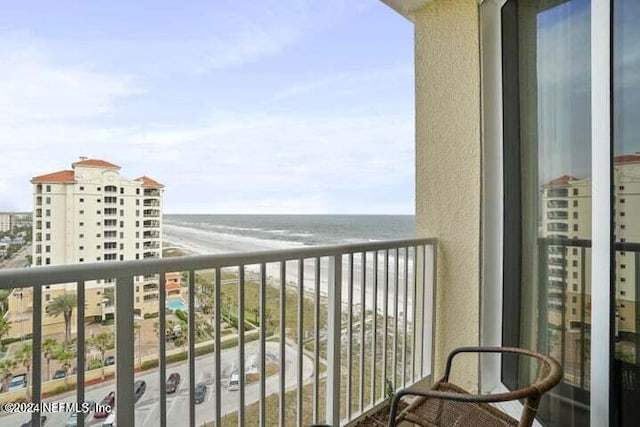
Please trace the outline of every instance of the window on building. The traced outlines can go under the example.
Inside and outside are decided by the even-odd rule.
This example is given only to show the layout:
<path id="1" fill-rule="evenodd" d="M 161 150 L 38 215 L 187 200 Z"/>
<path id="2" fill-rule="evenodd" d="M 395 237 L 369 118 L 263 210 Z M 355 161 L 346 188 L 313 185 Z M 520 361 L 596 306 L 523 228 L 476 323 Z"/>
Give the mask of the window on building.
<path id="1" fill-rule="evenodd" d="M 101 260 L 101 257 L 96 257 L 96 260 L 99 261 Z"/>
<path id="2" fill-rule="evenodd" d="M 139 217 L 140 215 L 140 211 L 138 210 L 136 210 L 136 216 Z"/>
<path id="3" fill-rule="evenodd" d="M 81 191 L 85 190 L 84 189 L 84 186 L 80 186 L 79 189 Z"/>
<path id="4" fill-rule="evenodd" d="M 140 204 L 140 200 L 138 199 L 136 199 L 136 206 L 139 206 Z"/>
<path id="5" fill-rule="evenodd" d="M 136 259 L 139 259 L 140 257 L 140 255 L 138 254 L 136 254 Z"/>
<path id="6" fill-rule="evenodd" d="M 573 260 L 572 262 L 572 266 L 575 267 L 579 266 L 578 265 L 578 261 L 577 260 Z"/>
<path id="7" fill-rule="evenodd" d="M 574 283 L 573 286 L 573 291 L 576 292 L 578 291 L 578 285 Z"/>
<path id="8" fill-rule="evenodd" d="M 51 202 L 51 198 L 50 197 L 46 197 L 45 199 L 45 203 L 48 204 L 52 203 Z"/>
<path id="9" fill-rule="evenodd" d="M 124 216 L 124 211 L 122 208 L 120 211 L 120 216 Z"/>
<path id="10" fill-rule="evenodd" d="M 84 238 L 84 234 L 79 234 L 79 238 L 82 238 L 80 239 Z"/>
<path id="11" fill-rule="evenodd" d="M 622 217 L 626 216 L 625 215 L 625 212 L 622 212 L 621 210 L 620 215 Z"/>
<path id="12" fill-rule="evenodd" d="M 51 185 L 46 185 L 46 192 L 51 192 Z"/>
<path id="13" fill-rule="evenodd" d="M 625 296 L 626 295 L 626 291 L 622 290 L 621 289 L 620 294 L 621 296 Z"/>
<path id="14" fill-rule="evenodd" d="M 84 262 L 84 258 L 79 258 L 79 262 Z"/>
<path id="15" fill-rule="evenodd" d="M 572 297 L 572 301 L 574 304 L 577 303 L 577 298 L 578 297 L 574 296 Z"/>
<path id="16" fill-rule="evenodd" d="M 120 205 L 124 205 L 124 199 L 120 199 Z"/>
<path id="17" fill-rule="evenodd" d="M 48 302 L 51 300 L 51 296 L 48 292 L 46 295 L 45 293 L 45 301 Z"/>
<path id="18" fill-rule="evenodd" d="M 120 235 L 119 235 L 121 239 L 124 238 L 124 232 L 120 232 Z"/>
<path id="19" fill-rule="evenodd" d="M 578 231 L 578 224 L 573 224 L 573 231 Z"/>
<path id="20" fill-rule="evenodd" d="M 80 227 L 84 226 L 84 222 L 80 222 L 79 225 Z"/>
<path id="21" fill-rule="evenodd" d="M 45 251 L 46 253 L 50 253 L 51 251 L 51 247 L 50 245 L 46 245 L 45 247 Z"/>
<path id="22" fill-rule="evenodd" d="M 138 222 L 137 220 L 135 226 L 138 227 L 140 226 L 139 220 Z"/>
<path id="23" fill-rule="evenodd" d="M 577 248 L 573 248 L 572 250 L 572 254 L 574 255 L 578 255 L 578 250 Z"/>
<path id="24" fill-rule="evenodd" d="M 626 269 L 626 264 L 622 264 L 620 265 L 621 269 Z"/>
<path id="25" fill-rule="evenodd" d="M 51 215 L 51 211 L 50 209 L 46 209 L 45 212 L 45 216 L 50 217 Z"/>
<path id="26" fill-rule="evenodd" d="M 135 248 L 138 249 L 139 249 L 140 246 L 138 245 L 140 245 L 138 241 L 135 245 Z"/>
<path id="27" fill-rule="evenodd" d="M 576 308 L 572 308 L 572 315 L 576 315 L 577 311 L 576 312 Z"/>
<path id="28" fill-rule="evenodd" d="M 123 261 L 124 259 L 124 255 L 121 254 L 120 257 L 120 261 Z"/>
<path id="29" fill-rule="evenodd" d="M 573 202 L 573 207 L 578 207 L 578 201 L 576 200 L 574 201 Z"/>
<path id="30" fill-rule="evenodd" d="M 573 190 L 573 195 L 576 196 L 578 195 L 578 190 L 579 189 L 575 188 Z"/>
<path id="31" fill-rule="evenodd" d="M 84 201 L 84 198 L 80 198 L 79 201 L 81 203 L 85 202 Z"/>
<path id="32" fill-rule="evenodd" d="M 124 226 L 124 221 L 120 221 L 120 227 L 123 228 Z"/>
<path id="33" fill-rule="evenodd" d="M 51 235 L 50 233 L 46 233 L 45 236 L 45 240 L 51 240 Z"/>
<path id="34" fill-rule="evenodd" d="M 96 248 L 97 249 L 101 249 L 101 245 L 97 245 Z"/>
<path id="35" fill-rule="evenodd" d="M 137 230 L 135 236 L 137 238 L 141 237 L 140 236 L 140 234 Z"/>
<path id="36" fill-rule="evenodd" d="M 101 203 L 101 199 L 97 199 L 97 203 Z"/>
<path id="37" fill-rule="evenodd" d="M 576 219 L 578 218 L 578 212 L 573 212 L 573 218 Z"/>
<path id="38" fill-rule="evenodd" d="M 621 277 L 620 280 L 622 282 L 626 282 L 626 278 L 625 277 Z"/>
<path id="39" fill-rule="evenodd" d="M 84 246 L 79 246 L 79 250 L 84 250 Z"/>
<path id="40" fill-rule="evenodd" d="M 96 214 L 99 215 L 101 214 L 101 210 L 97 210 Z"/>
<path id="41" fill-rule="evenodd" d="M 99 234 L 98 232 L 96 235 L 97 238 L 100 238 L 101 236 L 100 232 Z"/>
<path id="42" fill-rule="evenodd" d="M 625 203 L 625 199 L 620 199 L 620 203 Z"/>
<path id="43" fill-rule="evenodd" d="M 84 214 L 84 210 L 79 210 L 79 214 L 82 215 Z"/>
<path id="44" fill-rule="evenodd" d="M 124 194 L 124 187 L 120 187 L 120 194 Z"/>
<path id="45" fill-rule="evenodd" d="M 45 260 L 45 264 L 48 265 L 49 265 L 51 261 L 49 260 L 51 259 L 47 257 Z"/>
<path id="46" fill-rule="evenodd" d="M 120 243 L 120 250 L 124 250 L 124 244 L 122 243 Z"/>
<path id="47" fill-rule="evenodd" d="M 47 221 L 45 224 L 45 228 L 48 229 L 52 228 L 51 227 L 51 222 Z"/>
<path id="48" fill-rule="evenodd" d="M 101 191 L 101 187 L 97 187 L 97 191 Z"/>
<path id="49" fill-rule="evenodd" d="M 626 225 L 625 224 L 621 224 L 620 227 L 622 229 L 626 229 Z"/>

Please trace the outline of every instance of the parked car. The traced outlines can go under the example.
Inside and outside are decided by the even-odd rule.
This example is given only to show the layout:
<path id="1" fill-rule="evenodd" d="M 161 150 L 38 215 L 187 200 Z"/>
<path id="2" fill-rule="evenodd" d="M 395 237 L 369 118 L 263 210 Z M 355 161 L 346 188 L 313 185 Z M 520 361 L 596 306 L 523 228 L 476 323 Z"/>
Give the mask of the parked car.
<path id="1" fill-rule="evenodd" d="M 168 378 L 166 384 L 166 393 L 170 394 L 171 393 L 175 393 L 177 390 L 181 379 L 179 374 L 177 373 L 172 373 Z"/>
<path id="2" fill-rule="evenodd" d="M 83 416 L 85 420 L 85 425 L 87 424 L 86 419 L 90 417 L 90 412 L 82 412 L 80 413 L 76 412 L 72 412 L 69 416 L 66 423 L 65 422 L 65 427 L 76 427 L 78 423 L 78 416 Z M 95 402 L 91 401 L 87 401 L 86 403 L 88 403 L 90 407 L 91 408 L 95 408 Z"/>
<path id="3" fill-rule="evenodd" d="M 7 391 L 9 392 L 22 389 L 27 387 L 27 375 L 25 374 L 18 374 L 13 376 L 9 383 L 7 387 Z"/>
<path id="4" fill-rule="evenodd" d="M 105 358 L 104 362 L 104 366 L 108 366 L 116 364 L 115 363 L 115 356 L 109 356 Z"/>
<path id="5" fill-rule="evenodd" d="M 46 425 L 47 417 L 46 415 L 41 415 L 40 420 L 40 426 L 43 427 Z M 22 426 L 19 427 L 32 427 L 32 422 L 30 418 L 28 421 L 20 425 Z"/>
<path id="6" fill-rule="evenodd" d="M 144 393 L 146 389 L 146 382 L 142 380 L 136 380 L 134 384 L 134 394 L 135 402 L 136 402 L 141 398 Z"/>
<path id="7" fill-rule="evenodd" d="M 194 396 L 194 400 L 196 404 L 201 403 L 203 403 L 205 399 L 207 388 L 205 384 L 203 383 L 199 383 L 195 385 Z"/>
<path id="8" fill-rule="evenodd" d="M 239 377 L 239 372 L 235 371 L 231 373 L 228 383 L 228 390 L 231 391 L 235 391 L 239 390 L 239 382 L 240 378 Z"/>
<path id="9" fill-rule="evenodd" d="M 66 377 L 66 371 L 61 369 L 57 370 L 56 370 L 53 376 L 53 378 L 54 380 L 59 379 Z"/>
<path id="10" fill-rule="evenodd" d="M 106 395 L 100 403 L 101 408 L 96 410 L 94 413 L 94 418 L 98 419 L 101 418 L 105 418 L 109 416 L 115 406 L 115 392 L 113 391 Z M 103 411 L 101 407 L 107 407 L 111 408 L 111 411 Z"/>

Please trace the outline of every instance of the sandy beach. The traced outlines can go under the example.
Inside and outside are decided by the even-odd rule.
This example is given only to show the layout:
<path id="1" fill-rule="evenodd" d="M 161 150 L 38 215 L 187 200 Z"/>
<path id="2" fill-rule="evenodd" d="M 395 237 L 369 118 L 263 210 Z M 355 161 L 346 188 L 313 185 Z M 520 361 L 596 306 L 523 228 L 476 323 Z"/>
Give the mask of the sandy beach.
<path id="1" fill-rule="evenodd" d="M 214 254 L 294 248 L 306 246 L 298 242 L 262 239 L 223 233 L 164 223 L 164 239 L 172 245 L 192 254 Z M 388 303 L 388 315 L 394 315 L 396 300 L 398 305 L 397 312 L 400 318 L 404 312 L 404 300 L 405 288 L 408 289 L 407 312 L 408 317 L 412 318 L 413 285 L 411 277 L 413 269 L 413 258 L 410 253 L 408 265 L 409 269 L 409 282 L 405 287 L 404 251 L 400 251 L 399 265 L 398 298 L 394 297 L 395 277 L 395 255 L 393 251 L 389 253 L 388 272 L 388 293 L 385 292 L 384 259 L 381 252 L 378 258 L 378 286 L 376 310 L 382 314 L 384 301 Z M 362 266 L 362 256 L 356 253 L 353 258 L 353 291 L 350 305 L 357 307 L 361 306 Z M 373 253 L 368 253 L 367 260 L 365 295 L 365 305 L 367 309 L 374 309 L 374 284 Z M 315 292 L 315 260 L 309 259 L 304 261 L 304 280 L 303 287 L 306 292 Z M 350 279 L 348 265 L 348 257 L 343 257 L 342 301 L 346 305 L 350 302 L 349 289 Z M 291 286 L 298 286 L 298 260 L 288 261 L 286 267 L 287 284 Z M 328 281 L 328 264 L 326 258 L 321 261 L 320 277 L 320 292 L 323 297 L 327 297 Z M 279 263 L 267 264 L 267 276 L 279 281 L 280 273 Z M 248 270 L 258 272 L 258 266 L 247 266 Z"/>

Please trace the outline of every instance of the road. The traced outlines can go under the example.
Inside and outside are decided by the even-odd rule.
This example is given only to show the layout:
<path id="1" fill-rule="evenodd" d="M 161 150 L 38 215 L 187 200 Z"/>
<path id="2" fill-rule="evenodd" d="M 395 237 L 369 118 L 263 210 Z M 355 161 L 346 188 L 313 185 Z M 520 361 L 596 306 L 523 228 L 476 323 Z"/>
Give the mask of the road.
<path id="1" fill-rule="evenodd" d="M 135 425 L 144 427 L 159 426 L 160 410 L 159 396 L 160 392 L 159 371 L 155 370 L 147 373 L 136 375 L 136 380 L 141 379 L 147 383 L 146 392 L 136 404 Z M 167 395 L 167 425 L 182 425 L 188 420 L 189 412 L 188 398 L 189 394 L 188 373 L 188 365 L 186 361 L 167 367 L 167 377 L 175 371 L 181 375 L 181 382 L 177 393 Z M 196 426 L 213 419 L 215 414 L 214 375 L 214 358 L 212 353 L 196 359 L 196 383 L 203 382 L 208 386 L 204 402 L 196 406 Z M 237 411 L 239 402 L 239 392 L 226 390 L 229 374 L 238 367 L 238 348 L 223 350 L 221 355 L 222 387 L 222 415 Z M 287 388 L 295 387 L 297 383 L 296 372 L 297 350 L 287 345 L 285 356 L 285 383 Z M 85 391 L 87 401 L 93 400 L 99 403 L 109 392 L 115 390 L 115 381 L 91 387 Z M 17 427 L 30 418 L 25 414 L 13 414 L 0 417 L 0 427 Z M 45 413 L 47 417 L 46 427 L 63 427 L 69 416 L 69 413 Z M 259 382 L 245 386 L 245 401 L 247 405 L 259 400 Z M 268 361 L 279 362 L 279 343 L 266 342 L 266 356 Z M 278 374 L 266 378 L 266 395 L 278 392 L 280 377 Z M 313 376 L 313 361 L 304 355 L 303 374 L 305 381 Z M 257 359 L 258 341 L 246 344 L 245 356 L 247 361 L 253 357 Z M 47 401 L 56 401 L 75 402 L 75 394 L 68 394 L 61 398 L 49 399 Z M 91 414 L 86 420 L 85 426 L 100 426 L 103 420 L 95 420 Z"/>
<path id="2" fill-rule="evenodd" d="M 12 256 L 10 259 L 6 260 L 0 261 L 0 269 L 19 268 L 27 267 L 28 265 L 27 261 L 26 256 L 31 254 L 31 245 L 27 244 Z"/>

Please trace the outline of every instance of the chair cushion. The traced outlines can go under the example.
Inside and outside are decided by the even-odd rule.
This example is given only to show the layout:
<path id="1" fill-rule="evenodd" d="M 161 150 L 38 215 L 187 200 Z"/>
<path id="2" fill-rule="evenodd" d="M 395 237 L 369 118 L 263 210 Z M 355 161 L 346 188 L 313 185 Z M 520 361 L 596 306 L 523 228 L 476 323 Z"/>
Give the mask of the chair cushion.
<path id="1" fill-rule="evenodd" d="M 518 421 L 505 414 L 489 404 L 484 403 L 462 402 L 432 398 L 418 397 L 413 400 L 409 406 L 400 413 L 398 421 L 405 420 L 424 427 L 461 427 L 465 426 L 486 427 L 518 426 Z M 439 382 L 434 385 L 433 389 L 442 391 L 469 394 L 465 390 L 451 383 Z"/>

